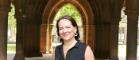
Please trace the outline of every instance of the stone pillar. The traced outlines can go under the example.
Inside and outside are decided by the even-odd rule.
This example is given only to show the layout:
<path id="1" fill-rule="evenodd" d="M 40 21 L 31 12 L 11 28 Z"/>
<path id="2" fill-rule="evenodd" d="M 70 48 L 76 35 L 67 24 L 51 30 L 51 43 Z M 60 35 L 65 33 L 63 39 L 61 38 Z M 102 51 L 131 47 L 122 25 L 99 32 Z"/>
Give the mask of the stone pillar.
<path id="1" fill-rule="evenodd" d="M 22 19 L 22 14 L 17 14 L 19 15 L 16 15 L 17 22 L 16 26 L 17 28 L 16 41 L 16 53 L 14 59 L 15 60 L 26 60 L 24 58 L 23 45 L 23 26 L 22 21 L 23 17 Z"/>
<path id="2" fill-rule="evenodd" d="M 16 53 L 14 59 L 15 60 L 25 60 L 24 57 L 23 46 L 23 42 L 22 33 L 19 32 L 22 32 L 21 28 L 22 30 L 22 26 L 20 24 L 16 24 L 18 25 L 17 28 L 17 34 L 16 38 L 17 36 L 16 41 Z"/>
<path id="3" fill-rule="evenodd" d="M 48 28 L 47 31 L 46 44 L 46 53 L 51 53 L 52 51 L 51 52 L 52 44 L 52 36 L 51 32 L 52 32 L 53 25 L 47 25 Z"/>
<path id="4" fill-rule="evenodd" d="M 126 59 L 127 60 L 137 60 L 137 35 L 138 31 L 137 33 L 138 27 L 138 22 L 139 8 L 139 0 L 126 0 L 126 7 L 127 21 L 127 50 L 126 54 L 127 52 Z"/>
<path id="5" fill-rule="evenodd" d="M 84 40 L 85 43 L 89 45 L 92 49 L 94 52 L 95 44 L 95 25 L 91 24 L 93 25 L 85 25 L 83 26 L 84 30 L 84 34 L 83 35 L 85 36 L 83 40 Z M 80 33 L 80 35 L 81 35 L 81 34 Z"/>
<path id="6" fill-rule="evenodd" d="M 24 3 L 20 0 L 13 0 L 13 3 L 15 7 L 15 11 L 16 25 L 17 30 L 16 39 L 16 53 L 14 57 L 14 60 L 26 60 L 24 58 L 23 45 L 23 26 L 22 21 L 24 20 L 23 16 L 24 18 L 23 12 L 23 8 L 22 10 L 23 4 Z"/>
<path id="7" fill-rule="evenodd" d="M 10 4 L 10 0 L 0 0 L 0 60 L 2 59 L 3 60 L 7 60 L 7 33 L 8 29 L 7 31 L 8 25 L 8 15 Z"/>
<path id="8" fill-rule="evenodd" d="M 111 37 L 113 36 L 109 34 L 111 33 L 110 30 L 111 32 L 110 28 L 110 24 L 98 23 L 96 26 L 96 38 L 95 45 L 96 43 L 95 48 L 95 54 L 96 58 L 105 59 L 109 59 L 110 55 L 110 45 L 109 42 L 110 44 L 109 40 L 110 42 L 110 37 Z"/>
<path id="9" fill-rule="evenodd" d="M 117 60 L 118 60 L 118 29 L 119 25 L 118 27 L 118 21 L 113 21 L 112 23 L 106 24 L 103 23 L 95 26 L 98 27 L 96 29 L 97 33 L 96 31 L 97 38 L 96 36 L 97 40 L 95 41 L 96 43 L 95 47 L 96 51 L 95 49 L 95 54 L 96 58 L 102 59 L 106 60 L 104 59 Z"/>
<path id="10" fill-rule="evenodd" d="M 112 5 L 111 3 L 110 5 L 112 9 L 110 9 L 111 11 L 111 16 L 110 14 L 111 18 L 110 20 L 111 22 L 110 31 L 111 29 L 110 34 L 110 38 L 109 36 L 110 40 L 109 42 L 110 46 L 110 60 L 119 60 L 118 57 L 118 41 L 119 27 L 119 22 L 121 19 L 121 10 L 123 6 L 123 2 L 125 1 L 122 0 L 113 0 L 113 3 L 111 0 Z"/>
<path id="11" fill-rule="evenodd" d="M 23 46 L 24 54 L 24 56 L 27 57 L 39 57 L 43 55 L 40 53 L 40 38 L 38 37 L 40 37 L 39 33 L 40 31 L 40 27 L 38 23 L 36 22 L 37 20 L 36 21 L 37 17 L 36 20 L 35 18 L 36 17 L 31 17 L 29 18 L 34 18 L 34 19 L 32 20 L 28 19 L 29 16 L 27 14 L 26 17 L 27 17 L 23 22 L 23 32 L 22 30 L 23 34 L 23 42 L 24 40 L 23 44 L 24 48 Z"/>
<path id="12" fill-rule="evenodd" d="M 111 32 L 110 30 L 111 34 L 109 35 L 111 35 L 110 40 L 110 44 L 109 42 L 110 46 L 110 60 L 118 60 L 118 29 L 119 27 L 118 22 L 117 20 L 117 24 L 112 24 L 110 28 Z"/>
<path id="13" fill-rule="evenodd" d="M 47 25 L 45 24 L 41 24 L 40 37 L 40 49 L 41 53 L 45 54 L 46 52 L 46 35 L 47 31 L 46 33 L 47 27 Z"/>
<path id="14" fill-rule="evenodd" d="M 137 60 L 137 31 L 138 27 L 137 29 L 138 23 L 138 16 L 136 15 L 131 14 L 129 15 L 127 14 L 128 19 L 127 17 L 128 21 L 127 24 L 127 53 L 126 51 L 127 54 L 126 59 L 129 60 Z"/>

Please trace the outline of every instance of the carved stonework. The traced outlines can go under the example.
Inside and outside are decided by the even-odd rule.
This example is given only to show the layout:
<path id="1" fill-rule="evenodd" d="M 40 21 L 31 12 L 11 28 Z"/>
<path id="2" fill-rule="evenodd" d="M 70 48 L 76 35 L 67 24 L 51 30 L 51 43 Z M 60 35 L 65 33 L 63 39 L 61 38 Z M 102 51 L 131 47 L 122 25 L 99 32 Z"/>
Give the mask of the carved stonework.
<path id="1" fill-rule="evenodd" d="M 43 48 L 46 48 L 46 49 L 47 50 L 49 50 L 51 47 L 50 48 L 51 44 L 51 38 L 49 37 L 53 37 L 49 34 L 53 32 L 52 31 L 51 25 L 53 22 L 55 15 L 58 11 L 60 8 L 61 7 L 65 4 L 68 3 L 73 4 L 76 8 L 77 6 L 79 13 L 80 11 L 81 17 L 83 21 L 82 24 L 83 22 L 83 30 L 84 38 L 83 36 L 84 43 L 88 44 L 93 48 L 91 49 L 95 49 L 94 46 L 94 44 L 93 44 L 95 40 L 95 31 L 94 33 L 95 29 L 93 28 L 96 28 L 91 26 L 94 25 L 94 16 L 91 5 L 89 3 L 87 0 L 49 0 L 47 6 L 45 8 L 43 15 L 42 25 L 47 25 L 46 30 L 45 29 L 46 33 L 42 33 L 45 31 L 41 31 L 41 35 L 45 35 L 47 36 L 43 36 L 41 42 L 45 42 L 46 40 L 46 45 L 44 43 L 43 47 L 44 46 Z M 88 29 L 91 28 L 91 30 Z M 47 46 L 49 47 L 47 48 L 46 47 Z M 90 33 L 91 32 L 93 33 Z"/>

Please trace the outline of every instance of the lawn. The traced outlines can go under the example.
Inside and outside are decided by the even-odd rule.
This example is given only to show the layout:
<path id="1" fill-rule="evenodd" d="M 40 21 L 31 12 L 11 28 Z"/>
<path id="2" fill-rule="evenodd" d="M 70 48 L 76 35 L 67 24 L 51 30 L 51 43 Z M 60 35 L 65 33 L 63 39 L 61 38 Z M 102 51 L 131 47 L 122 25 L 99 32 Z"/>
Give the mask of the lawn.
<path id="1" fill-rule="evenodd" d="M 7 44 L 7 52 L 15 52 L 16 50 L 16 44 Z"/>

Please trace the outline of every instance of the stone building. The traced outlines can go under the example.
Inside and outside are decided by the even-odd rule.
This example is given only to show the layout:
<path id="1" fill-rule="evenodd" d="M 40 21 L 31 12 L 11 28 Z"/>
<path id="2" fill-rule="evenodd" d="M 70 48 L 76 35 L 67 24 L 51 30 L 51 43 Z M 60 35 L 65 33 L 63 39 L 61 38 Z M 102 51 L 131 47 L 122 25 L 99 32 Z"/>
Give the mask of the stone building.
<path id="1" fill-rule="evenodd" d="M 28 57 L 37 57 L 41 56 L 46 53 L 51 53 L 51 50 L 48 50 L 51 48 L 52 42 L 52 38 L 51 34 L 52 30 L 52 25 L 54 17 L 58 10 L 65 4 L 69 3 L 73 5 L 78 9 L 80 13 L 82 18 L 83 36 L 83 42 L 91 46 L 92 50 L 94 51 L 95 57 L 96 58 L 107 59 L 114 60 L 118 60 L 118 36 L 119 22 L 121 19 L 121 11 L 122 7 L 126 7 L 125 13 L 127 16 L 127 60 L 137 60 L 137 33 L 137 28 L 139 12 L 139 0 L 0 0 L 0 53 L 1 53 L 0 57 L 3 57 L 5 60 L 7 56 L 7 32 L 8 14 L 11 8 L 10 9 L 10 4 L 13 3 L 15 7 L 15 14 L 17 30 L 16 39 L 16 53 L 14 59 L 15 60 L 26 60 L 23 58 Z"/>

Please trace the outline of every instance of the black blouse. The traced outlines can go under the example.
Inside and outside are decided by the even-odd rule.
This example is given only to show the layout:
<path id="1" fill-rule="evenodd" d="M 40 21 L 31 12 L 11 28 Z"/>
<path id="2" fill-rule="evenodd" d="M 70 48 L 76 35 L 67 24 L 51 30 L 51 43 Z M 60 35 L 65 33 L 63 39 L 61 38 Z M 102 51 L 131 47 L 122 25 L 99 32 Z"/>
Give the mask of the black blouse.
<path id="1" fill-rule="evenodd" d="M 66 60 L 85 60 L 85 56 L 84 58 L 85 55 L 86 45 L 82 43 L 79 41 L 75 44 L 75 46 L 68 50 L 66 57 Z M 63 44 L 58 46 L 57 45 L 55 52 L 55 60 L 64 60 L 63 46 Z"/>

